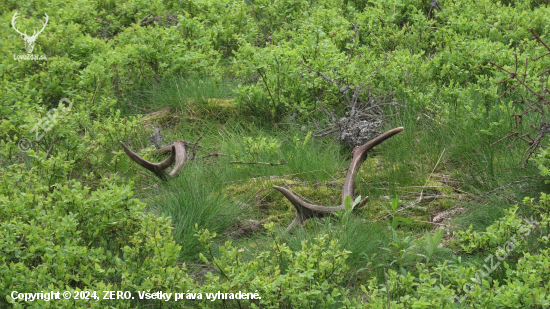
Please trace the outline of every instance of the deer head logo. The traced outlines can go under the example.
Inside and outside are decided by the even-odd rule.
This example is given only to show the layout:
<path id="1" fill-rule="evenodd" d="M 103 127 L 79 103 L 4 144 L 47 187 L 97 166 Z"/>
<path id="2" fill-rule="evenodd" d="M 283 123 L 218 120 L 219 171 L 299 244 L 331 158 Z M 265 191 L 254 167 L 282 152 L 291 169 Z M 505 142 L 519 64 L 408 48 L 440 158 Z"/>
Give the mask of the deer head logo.
<path id="1" fill-rule="evenodd" d="M 11 24 L 15 31 L 20 34 L 23 38 L 25 42 L 25 46 L 27 53 L 31 54 L 34 48 L 35 42 L 39 34 L 43 31 L 46 26 L 48 22 L 49 18 L 47 14 L 45 14 L 46 18 L 42 28 L 37 34 L 36 30 L 33 30 L 33 35 L 31 36 L 27 35 L 25 30 L 24 34 L 18 30 L 15 25 L 15 21 L 18 17 L 17 16 L 17 12 L 13 15 L 12 19 Z"/>

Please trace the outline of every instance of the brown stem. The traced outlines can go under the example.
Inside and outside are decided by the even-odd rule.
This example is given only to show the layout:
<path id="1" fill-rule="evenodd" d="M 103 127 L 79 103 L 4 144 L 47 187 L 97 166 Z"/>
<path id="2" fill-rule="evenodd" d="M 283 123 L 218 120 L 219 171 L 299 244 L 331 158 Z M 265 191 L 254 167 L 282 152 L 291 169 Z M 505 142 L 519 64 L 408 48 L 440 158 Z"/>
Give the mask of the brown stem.
<path id="1" fill-rule="evenodd" d="M 283 165 L 289 163 L 282 159 L 281 160 L 281 161 L 277 163 L 267 162 L 251 162 L 233 161 L 229 161 L 229 164 L 249 164 L 256 165 L 254 164 L 261 165 L 267 165 L 272 166 L 279 165 Z"/>

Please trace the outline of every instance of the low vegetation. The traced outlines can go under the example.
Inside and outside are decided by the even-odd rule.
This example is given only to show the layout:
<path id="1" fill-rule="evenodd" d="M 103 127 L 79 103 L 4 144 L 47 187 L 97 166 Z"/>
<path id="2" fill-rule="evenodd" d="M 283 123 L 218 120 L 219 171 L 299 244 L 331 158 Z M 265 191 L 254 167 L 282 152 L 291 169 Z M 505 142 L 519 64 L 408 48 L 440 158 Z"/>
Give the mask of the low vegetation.
<path id="1" fill-rule="evenodd" d="M 550 57 L 550 9 L 548 1 L 444 1 L 237 0 L 9 1 L 1 2 L 0 91 L 0 307 L 27 308 L 468 308 L 550 308 L 550 222 L 548 124 Z M 404 130 L 375 147 L 355 170 L 353 158 L 361 157 L 359 146 L 398 126 Z M 135 162 L 161 162 L 176 161 L 164 174 L 152 167 L 145 169 Z M 299 209 L 321 209 L 306 205 L 341 206 L 300 219 Z M 46 299 L 44 293 L 70 292 L 70 299 Z M 41 29 L 32 48 L 23 37 Z M 122 291 L 115 299 L 105 299 L 104 291 Z M 38 300 L 25 299 L 25 293 L 43 293 Z M 345 177 L 349 168 L 352 172 L 351 192 Z M 165 177 L 173 167 L 177 177 Z"/>

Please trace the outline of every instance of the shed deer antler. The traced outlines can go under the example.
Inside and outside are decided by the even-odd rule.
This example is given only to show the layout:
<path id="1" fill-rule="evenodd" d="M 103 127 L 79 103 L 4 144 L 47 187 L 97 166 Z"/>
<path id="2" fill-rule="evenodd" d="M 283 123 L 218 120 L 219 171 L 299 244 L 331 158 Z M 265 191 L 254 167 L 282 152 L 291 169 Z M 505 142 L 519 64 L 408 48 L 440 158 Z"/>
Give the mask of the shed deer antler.
<path id="1" fill-rule="evenodd" d="M 352 160 L 346 176 L 342 191 L 342 205 L 335 207 L 330 207 L 314 205 L 306 202 L 299 198 L 287 189 L 279 186 L 274 186 L 273 188 L 281 192 L 294 206 L 296 208 L 297 214 L 295 218 L 285 231 L 288 232 L 296 226 L 301 224 L 308 219 L 314 217 L 322 217 L 340 210 L 345 210 L 344 202 L 346 197 L 349 196 L 353 202 L 354 198 L 354 178 L 361 164 L 366 158 L 368 150 L 369 150 L 391 137 L 403 131 L 403 127 L 398 127 L 387 132 L 360 146 L 354 148 L 352 152 Z"/>
<path id="2" fill-rule="evenodd" d="M 119 141 L 125 152 L 133 161 L 157 175 L 161 180 L 166 180 L 166 173 L 163 171 L 175 161 L 174 167 L 168 175 L 171 178 L 176 177 L 179 170 L 183 167 L 187 157 L 187 142 L 180 140 L 155 151 L 155 153 L 164 153 L 171 150 L 170 156 L 160 163 L 152 163 L 142 158 L 131 150 L 121 141 Z"/>
<path id="3" fill-rule="evenodd" d="M 38 36 L 45 28 L 49 20 L 49 15 L 45 14 L 46 18 L 44 23 L 43 21 L 43 26 L 41 30 L 39 30 L 37 34 L 36 32 L 37 31 L 33 29 L 33 35 L 29 37 L 26 33 L 26 31 L 23 33 L 18 30 L 19 28 L 15 26 L 15 21 L 18 17 L 17 16 L 18 11 L 13 15 L 12 19 L 11 24 L 14 30 L 22 36 L 23 36 L 25 43 L 25 47 L 27 51 L 27 53 L 31 54 L 34 48 L 34 45 L 36 40 Z"/>

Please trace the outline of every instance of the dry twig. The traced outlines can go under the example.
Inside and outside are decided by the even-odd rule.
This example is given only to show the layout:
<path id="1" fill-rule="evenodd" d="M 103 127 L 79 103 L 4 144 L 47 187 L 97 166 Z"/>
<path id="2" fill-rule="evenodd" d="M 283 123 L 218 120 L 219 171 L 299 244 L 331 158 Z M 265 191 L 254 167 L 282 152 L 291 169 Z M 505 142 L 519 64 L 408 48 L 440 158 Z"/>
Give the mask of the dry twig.
<path id="1" fill-rule="evenodd" d="M 544 135 L 550 133 L 550 121 L 546 116 L 547 112 L 546 110 L 550 105 L 550 92 L 548 88 L 548 73 L 550 73 L 550 69 L 543 69 L 542 73 L 536 75 L 543 80 L 546 73 L 546 81 L 541 80 L 541 88 L 538 92 L 534 86 L 529 84 L 526 80 L 527 74 L 527 68 L 529 63 L 529 59 L 525 60 L 524 74 L 518 74 L 518 61 L 517 54 L 515 54 L 515 68 L 513 72 L 491 61 L 492 65 L 507 73 L 510 76 L 496 83 L 501 84 L 510 81 L 516 82 L 510 86 L 499 98 L 501 98 L 520 87 L 528 91 L 525 95 L 518 93 L 521 99 L 512 102 L 525 108 L 521 113 L 510 115 L 514 118 L 515 126 L 515 131 L 508 131 L 507 135 L 493 143 L 491 147 L 507 139 L 513 139 L 507 147 L 512 147 L 517 140 L 521 140 L 525 142 L 529 145 L 525 152 L 524 158 L 526 163 L 539 146 Z M 543 118 L 537 126 L 530 122 L 529 127 L 536 132 L 532 138 L 529 133 L 520 134 L 523 117 L 533 113 L 538 114 Z M 535 58 L 531 61 L 536 61 L 550 54 L 550 48 L 531 28 L 530 31 L 536 40 L 546 48 L 549 52 Z"/>

